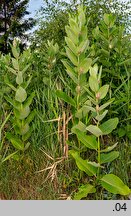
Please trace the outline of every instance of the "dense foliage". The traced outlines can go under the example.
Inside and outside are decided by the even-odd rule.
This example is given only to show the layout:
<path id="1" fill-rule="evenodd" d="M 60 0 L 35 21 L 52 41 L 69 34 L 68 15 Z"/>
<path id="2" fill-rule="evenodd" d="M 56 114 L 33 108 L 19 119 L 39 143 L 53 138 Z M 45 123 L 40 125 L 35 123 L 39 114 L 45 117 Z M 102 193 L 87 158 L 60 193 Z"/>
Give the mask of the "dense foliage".
<path id="1" fill-rule="evenodd" d="M 44 10 L 51 8 L 48 21 L 42 23 L 42 27 L 36 33 L 35 37 L 32 41 L 31 49 L 26 49 L 21 53 L 18 40 L 14 40 L 11 46 L 11 52 L 7 55 L 0 54 L 0 71 L 1 75 L 0 80 L 2 87 L 0 93 L 1 106 L 0 137 L 0 154 L 1 198 L 10 199 L 106 199 L 128 199 L 130 196 L 130 179 L 131 175 L 130 171 L 131 137 L 131 120 L 130 116 L 131 108 L 131 84 L 130 80 L 131 56 L 130 52 L 131 48 L 130 35 L 126 29 L 126 17 L 121 12 L 121 16 L 110 13 L 109 5 L 115 5 L 113 1 L 106 2 L 102 1 L 90 1 L 93 11 L 89 11 L 88 2 L 84 1 L 84 6 L 75 4 L 70 5 L 63 3 L 59 9 L 53 10 L 55 5 L 59 6 L 59 1 L 51 2 L 46 1 L 48 7 Z M 103 2 L 103 11 L 99 17 L 100 18 L 96 23 L 96 10 L 100 9 Z M 14 188 L 10 187 L 13 181 Z M 21 181 L 21 188 L 18 186 Z M 12 169 L 11 173 L 8 171 Z"/>

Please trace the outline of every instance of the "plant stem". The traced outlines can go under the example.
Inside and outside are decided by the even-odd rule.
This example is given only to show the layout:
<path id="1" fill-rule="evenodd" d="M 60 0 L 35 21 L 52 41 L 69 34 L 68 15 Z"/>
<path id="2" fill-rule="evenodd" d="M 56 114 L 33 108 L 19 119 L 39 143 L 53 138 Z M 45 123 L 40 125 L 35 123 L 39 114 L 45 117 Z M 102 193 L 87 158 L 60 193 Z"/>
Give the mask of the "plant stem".
<path id="1" fill-rule="evenodd" d="M 98 136 L 98 160 L 99 166 L 101 164 L 100 157 L 100 141 Z M 98 167 L 97 177 L 99 180 L 100 172 L 100 167 Z"/>

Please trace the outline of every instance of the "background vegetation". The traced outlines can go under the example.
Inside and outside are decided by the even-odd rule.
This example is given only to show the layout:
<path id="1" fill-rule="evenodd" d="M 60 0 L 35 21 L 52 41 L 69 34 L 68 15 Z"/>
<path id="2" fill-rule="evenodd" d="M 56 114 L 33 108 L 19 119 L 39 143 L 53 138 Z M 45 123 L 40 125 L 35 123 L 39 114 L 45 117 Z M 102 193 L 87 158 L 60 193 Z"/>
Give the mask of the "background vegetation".
<path id="1" fill-rule="evenodd" d="M 23 1 L 22 6 L 17 0 L 15 13 L 12 8 L 12 22 L 8 23 L 9 15 L 7 14 L 7 19 L 1 15 L 0 29 L 2 34 L 0 37 L 1 44 L 0 63 L 0 81 L 1 85 L 0 96 L 0 196 L 1 199 L 72 199 L 80 186 L 87 183 L 88 177 L 84 172 L 77 168 L 75 161 L 68 150 L 76 150 L 81 152 L 83 159 L 94 158 L 94 154 L 91 150 L 79 145 L 79 140 L 71 128 L 78 123 L 79 117 L 74 116 L 76 111 L 73 107 L 73 99 L 77 98 L 79 91 L 76 87 L 65 62 L 70 60 L 68 55 L 69 41 L 67 41 L 67 25 L 69 25 L 69 13 L 73 15 L 77 15 L 77 1 L 73 1 L 69 4 L 63 1 L 43 1 L 43 7 L 41 10 L 41 17 L 38 21 L 40 26 L 30 38 L 31 47 L 23 49 L 23 44 L 14 40 L 13 45 L 8 43 L 18 36 L 21 38 L 26 30 L 33 26 L 34 20 L 25 21 L 22 27 L 20 20 L 26 13 L 26 6 L 29 1 Z M 103 143 L 110 146 L 118 142 L 115 150 L 119 152 L 119 156 L 116 160 L 106 163 L 106 174 L 112 173 L 118 176 L 129 187 L 131 187 L 131 120 L 130 116 L 131 112 L 131 83 L 130 79 L 131 67 L 130 14 L 130 4 L 117 1 L 92 0 L 90 1 L 81 1 L 85 6 L 86 22 L 85 27 L 89 30 L 85 33 L 87 40 L 83 56 L 89 58 L 88 67 L 85 64 L 86 70 L 97 63 L 98 67 L 102 66 L 102 85 L 109 85 L 108 93 L 102 101 L 104 103 L 114 97 L 114 102 L 109 104 L 106 120 L 110 118 L 119 118 L 119 122 L 116 129 L 110 134 L 103 136 Z M 98 187 L 96 193 L 88 194 L 84 199 L 129 199 L 129 196 L 117 195 Z M 89 111 L 81 120 L 86 126 L 92 123 L 93 115 Z M 84 74 L 81 82 L 82 86 L 87 87 L 89 76 L 89 72 Z M 83 106 L 85 98 L 87 98 L 88 93 L 83 91 L 80 103 L 77 107 L 77 111 Z M 4 12 L 5 1 L 3 1 L 0 10 L 2 15 Z M 7 1 L 6 9 L 11 6 L 14 1 Z M 111 14 L 108 22 L 105 14 L 113 13 Z M 2 28 L 7 22 L 8 28 Z M 70 63 L 72 67 L 74 63 Z"/>

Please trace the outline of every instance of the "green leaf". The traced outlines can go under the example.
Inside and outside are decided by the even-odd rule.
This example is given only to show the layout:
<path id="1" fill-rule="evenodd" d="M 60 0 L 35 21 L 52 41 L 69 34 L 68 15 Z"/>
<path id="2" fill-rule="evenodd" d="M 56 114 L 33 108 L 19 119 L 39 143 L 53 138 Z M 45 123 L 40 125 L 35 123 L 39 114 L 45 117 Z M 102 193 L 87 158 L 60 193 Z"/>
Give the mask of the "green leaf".
<path id="1" fill-rule="evenodd" d="M 123 128 L 120 128 L 116 131 L 118 132 L 118 136 L 121 137 L 125 136 L 126 132 L 127 131 Z"/>
<path id="2" fill-rule="evenodd" d="M 26 89 L 30 83 L 32 78 L 32 76 L 29 76 L 28 81 L 27 79 L 26 84 L 25 82 L 23 86 L 25 90 L 26 90 Z"/>
<path id="3" fill-rule="evenodd" d="M 103 168 L 103 166 L 102 166 L 98 163 L 94 162 L 90 162 L 89 160 L 88 164 L 89 164 L 96 168 L 100 167 Z"/>
<path id="4" fill-rule="evenodd" d="M 78 49 L 78 53 L 82 53 L 87 51 L 86 50 L 88 49 L 89 44 L 89 40 L 88 39 L 83 41 L 82 41 L 79 46 Z"/>
<path id="5" fill-rule="evenodd" d="M 63 60 L 62 61 L 62 62 L 66 68 L 66 71 L 72 80 L 77 84 L 78 84 L 78 82 L 77 78 L 73 69 L 67 61 Z"/>
<path id="6" fill-rule="evenodd" d="M 109 110 L 105 110 L 101 115 L 97 114 L 98 115 L 94 118 L 100 122 L 106 115 L 108 111 Z"/>
<path id="7" fill-rule="evenodd" d="M 105 85 L 101 87 L 98 92 L 100 95 L 100 99 L 103 99 L 106 95 L 108 91 L 109 87 L 109 85 Z"/>
<path id="8" fill-rule="evenodd" d="M 81 74 L 85 74 L 89 69 L 90 68 L 92 63 L 92 59 L 90 58 L 84 58 L 86 59 L 82 60 L 82 62 L 80 62 L 78 69 L 79 70 Z"/>
<path id="9" fill-rule="evenodd" d="M 3 159 L 2 158 L 2 163 L 8 160 L 14 156 L 14 155 L 18 153 L 18 149 L 17 151 L 10 154 L 6 157 Z"/>
<path id="10" fill-rule="evenodd" d="M 107 58 L 108 57 L 110 56 L 110 52 L 109 52 L 106 50 L 102 48 L 101 51 L 103 56 L 104 54 Z"/>
<path id="11" fill-rule="evenodd" d="M 25 123 L 27 124 L 22 125 L 22 128 L 21 126 L 20 131 L 21 135 L 25 135 L 29 130 L 29 124 Z"/>
<path id="12" fill-rule="evenodd" d="M 81 32 L 80 36 L 81 41 L 82 40 L 86 40 L 87 38 L 87 26 L 83 26 L 85 27 L 82 27 L 80 34 Z"/>
<path id="13" fill-rule="evenodd" d="M 74 20 L 69 14 L 70 18 L 69 16 L 69 21 L 70 27 L 73 31 L 74 33 L 75 31 L 76 35 L 78 35 L 80 31 L 80 29 L 76 20 Z"/>
<path id="14" fill-rule="evenodd" d="M 23 119 L 27 118 L 28 114 L 29 116 L 30 111 L 30 107 L 28 106 L 24 107 L 24 105 L 20 110 L 20 114 L 19 119 L 23 120 Z"/>
<path id="15" fill-rule="evenodd" d="M 104 104 L 99 107 L 99 111 L 101 111 L 111 104 L 114 100 L 114 98 L 113 98 L 109 100 Z"/>
<path id="16" fill-rule="evenodd" d="M 83 186 L 79 187 L 79 191 L 75 193 L 73 200 L 80 200 L 85 197 L 88 197 L 86 196 L 90 193 L 95 193 L 96 191 L 95 187 L 93 185 L 89 184 L 84 184 L 86 185 L 81 185 Z"/>
<path id="17" fill-rule="evenodd" d="M 80 119 L 86 117 L 90 110 L 94 111 L 93 112 L 97 111 L 92 107 L 88 106 L 85 105 L 75 113 L 75 116 Z"/>
<path id="18" fill-rule="evenodd" d="M 77 58 L 70 49 L 66 47 L 66 53 L 71 62 L 76 66 L 78 66 L 78 62 Z"/>
<path id="19" fill-rule="evenodd" d="M 108 191 L 114 194 L 116 194 L 125 195 L 123 196 L 130 194 L 131 191 L 128 186 L 126 186 L 120 178 L 113 174 L 108 174 L 104 176 L 103 177 L 101 180 L 101 185 Z"/>
<path id="20" fill-rule="evenodd" d="M 27 93 L 26 93 L 25 89 L 24 89 L 20 86 L 17 90 L 15 96 L 15 100 L 22 103 L 23 102 L 25 101 L 27 97 Z"/>
<path id="21" fill-rule="evenodd" d="M 24 143 L 17 137 L 10 133 L 6 133 L 6 135 L 7 139 L 11 142 L 14 147 L 19 150 L 24 150 Z"/>
<path id="22" fill-rule="evenodd" d="M 79 36 L 77 32 L 76 32 L 68 26 L 65 27 L 65 28 L 67 35 L 75 44 L 76 45 L 77 45 L 79 41 L 78 38 Z"/>
<path id="23" fill-rule="evenodd" d="M 34 118 L 36 114 L 36 110 L 33 110 L 30 114 L 25 121 L 25 123 L 28 123 L 29 125 L 30 121 L 31 123 Z"/>
<path id="24" fill-rule="evenodd" d="M 19 152 L 17 153 L 14 155 L 13 155 L 12 159 L 16 161 L 19 161 L 22 157 L 22 156 Z"/>
<path id="25" fill-rule="evenodd" d="M 97 137 L 98 137 L 102 135 L 103 135 L 103 133 L 101 129 L 94 125 L 88 125 L 90 126 L 86 127 L 86 131 L 87 130 L 93 134 Z"/>
<path id="26" fill-rule="evenodd" d="M 103 133 L 103 135 L 106 135 L 110 133 L 116 128 L 119 121 L 118 118 L 112 118 L 114 119 L 110 119 L 102 124 L 100 127 L 100 128 Z"/>
<path id="27" fill-rule="evenodd" d="M 81 28 L 85 25 L 86 21 L 85 13 L 83 9 L 83 7 L 84 6 L 80 5 L 78 7 L 78 19 L 80 27 Z"/>
<path id="28" fill-rule="evenodd" d="M 70 150 L 70 154 L 72 155 L 75 160 L 78 167 L 81 171 L 83 171 L 90 176 L 94 176 L 93 175 L 95 176 L 97 172 L 97 167 L 94 166 L 90 164 L 89 165 L 87 160 L 83 160 L 79 155 L 79 153 L 73 150 Z"/>
<path id="29" fill-rule="evenodd" d="M 77 48 L 71 39 L 67 37 L 65 37 L 65 40 L 67 45 L 76 56 L 77 54 Z"/>
<path id="30" fill-rule="evenodd" d="M 93 32 L 92 32 L 95 39 L 98 39 L 99 37 L 99 33 L 100 33 L 98 25 L 94 30 L 93 28 Z"/>
<path id="31" fill-rule="evenodd" d="M 74 100 L 65 93 L 60 90 L 57 90 L 56 93 L 57 96 L 61 99 L 68 103 L 74 107 L 76 107 L 76 104 Z"/>
<path id="32" fill-rule="evenodd" d="M 6 73 L 6 76 L 4 78 L 5 83 L 13 90 L 16 91 L 17 90 L 14 85 L 11 84 L 7 75 Z"/>
<path id="33" fill-rule="evenodd" d="M 86 125 L 80 121 L 79 122 L 79 123 L 73 126 L 71 130 L 72 132 L 76 134 L 77 132 L 77 130 L 84 132 L 86 131 Z"/>
<path id="34" fill-rule="evenodd" d="M 25 146 L 24 151 L 28 149 L 31 143 L 29 141 Z"/>
<path id="35" fill-rule="evenodd" d="M 104 153 L 100 155 L 100 158 L 101 164 L 111 162 L 114 160 L 118 157 L 119 157 L 119 152 L 117 151 L 114 151 L 110 152 L 106 154 L 104 154 Z"/>
<path id="36" fill-rule="evenodd" d="M 15 70 L 19 70 L 19 65 L 18 60 L 17 60 L 13 58 L 12 59 L 12 63 Z"/>
<path id="37" fill-rule="evenodd" d="M 23 79 L 22 72 L 18 72 L 16 79 L 16 83 L 19 85 L 21 85 L 23 83 Z"/>
<path id="38" fill-rule="evenodd" d="M 22 107 L 18 109 L 14 109 L 14 113 L 16 117 L 17 118 L 21 120 L 25 119 L 29 114 L 30 113 L 30 109 L 29 106 L 25 106 L 27 107 Z"/>
<path id="39" fill-rule="evenodd" d="M 110 18 L 109 14 L 104 14 L 104 21 L 106 25 L 109 25 L 110 23 Z"/>
<path id="40" fill-rule="evenodd" d="M 118 143 L 113 144 L 115 145 L 110 146 L 105 149 L 101 150 L 101 152 L 109 152 L 113 150 L 117 145 Z"/>
<path id="41" fill-rule="evenodd" d="M 8 96 L 4 96 L 4 97 L 13 107 L 17 108 L 17 105 L 14 100 L 11 100 L 13 99 Z"/>
<path id="42" fill-rule="evenodd" d="M 23 75 L 26 71 L 27 71 L 31 64 L 27 64 L 29 65 L 25 65 L 27 66 L 21 71 Z"/>
<path id="43" fill-rule="evenodd" d="M 96 63 L 94 66 L 90 68 L 89 72 L 91 77 L 95 77 L 93 78 L 97 79 L 98 69 L 98 65 Z"/>
<path id="44" fill-rule="evenodd" d="M 16 47 L 13 46 L 12 49 L 13 56 L 17 59 L 19 56 L 19 52 L 18 52 Z"/>
<path id="45" fill-rule="evenodd" d="M 22 136 L 22 139 L 24 142 L 28 140 L 30 137 L 32 133 L 33 129 L 31 128 L 29 128 L 28 132 Z"/>
<path id="46" fill-rule="evenodd" d="M 92 91 L 96 93 L 97 91 L 98 93 L 99 87 L 98 81 L 95 77 L 91 76 L 89 78 L 89 85 Z"/>
<path id="47" fill-rule="evenodd" d="M 77 129 L 76 128 L 75 133 L 77 136 L 78 140 L 82 142 L 87 148 L 97 150 L 98 145 L 95 137 L 90 135 L 90 136 L 87 135 L 81 131 Z"/>
<path id="48" fill-rule="evenodd" d="M 30 104 L 31 104 L 33 99 L 35 95 L 35 92 L 32 92 L 28 98 L 26 100 L 23 105 L 24 109 L 25 108 L 28 106 L 30 106 Z"/>
<path id="49" fill-rule="evenodd" d="M 16 69 L 15 71 L 13 68 L 6 66 L 7 69 L 14 74 L 17 75 Z"/>

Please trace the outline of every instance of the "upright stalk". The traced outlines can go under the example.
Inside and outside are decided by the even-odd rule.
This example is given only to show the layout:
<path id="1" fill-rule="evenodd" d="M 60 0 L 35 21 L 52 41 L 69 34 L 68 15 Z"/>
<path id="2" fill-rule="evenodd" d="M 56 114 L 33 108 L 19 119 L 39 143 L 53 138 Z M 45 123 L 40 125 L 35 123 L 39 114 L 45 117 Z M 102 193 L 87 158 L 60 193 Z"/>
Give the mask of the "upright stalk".
<path id="1" fill-rule="evenodd" d="M 100 141 L 99 136 L 97 141 L 98 143 L 98 164 L 100 165 L 101 164 L 100 155 Z M 100 167 L 98 167 L 97 177 L 99 180 L 100 174 Z"/>

